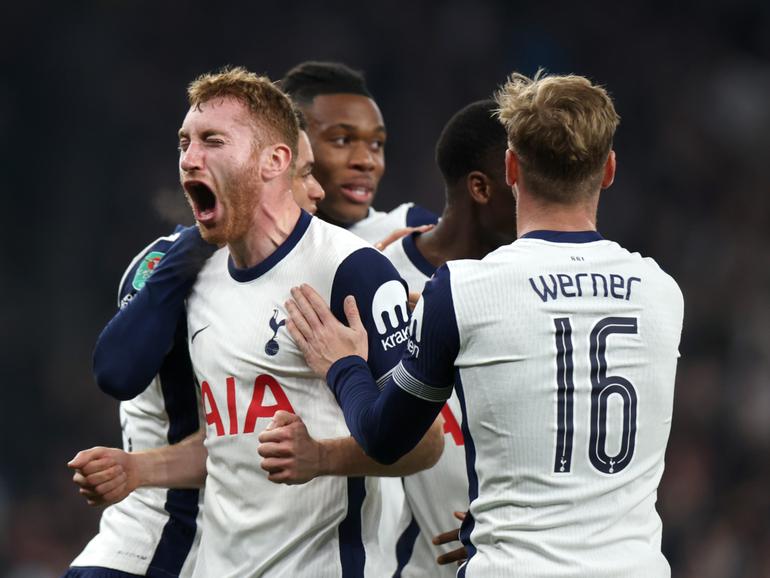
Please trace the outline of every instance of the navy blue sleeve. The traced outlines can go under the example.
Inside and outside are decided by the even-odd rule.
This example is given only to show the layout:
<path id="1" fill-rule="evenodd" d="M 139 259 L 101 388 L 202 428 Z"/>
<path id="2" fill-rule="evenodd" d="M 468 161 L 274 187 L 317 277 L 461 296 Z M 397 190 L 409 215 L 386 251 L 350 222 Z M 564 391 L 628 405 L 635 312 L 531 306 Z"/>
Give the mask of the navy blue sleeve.
<path id="1" fill-rule="evenodd" d="M 415 311 L 410 328 L 408 345 L 402 360 L 388 379 L 381 393 L 368 367 L 360 357 L 350 356 L 337 361 L 328 371 L 327 380 L 343 410 L 348 427 L 354 437 L 368 455 L 377 461 L 386 464 L 393 463 L 415 447 L 433 422 L 451 393 L 454 380 L 454 365 L 459 349 L 459 335 L 452 299 L 448 268 L 442 266 L 428 283 Z"/>
<path id="2" fill-rule="evenodd" d="M 436 224 L 438 221 L 438 216 L 432 212 L 418 205 L 414 205 L 408 209 L 406 217 L 406 226 L 413 227 L 428 224 Z"/>
<path id="3" fill-rule="evenodd" d="M 358 250 L 349 255 L 339 266 L 333 281 L 330 302 L 330 307 L 335 316 L 345 324 L 344 301 L 346 296 L 353 295 L 369 338 L 368 363 L 372 373 L 376 378 L 384 379 L 398 362 L 406 345 L 409 319 L 406 284 L 388 259 L 374 248 L 369 247 Z"/>
<path id="4" fill-rule="evenodd" d="M 120 288 L 121 308 L 100 334 L 94 351 L 93 370 L 98 385 L 106 393 L 120 400 L 131 399 L 143 391 L 159 371 L 166 355 L 172 347 L 177 330 L 184 322 L 184 301 L 206 259 L 215 251 L 216 247 L 203 241 L 195 226 L 183 230 L 171 245 L 155 244 L 129 269 Z"/>

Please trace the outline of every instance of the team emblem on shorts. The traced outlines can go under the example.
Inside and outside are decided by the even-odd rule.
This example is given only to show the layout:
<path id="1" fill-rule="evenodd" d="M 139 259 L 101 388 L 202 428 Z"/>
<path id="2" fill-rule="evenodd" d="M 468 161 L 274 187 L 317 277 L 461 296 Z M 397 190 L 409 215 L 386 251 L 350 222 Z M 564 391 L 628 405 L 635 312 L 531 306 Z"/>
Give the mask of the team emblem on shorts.
<path id="1" fill-rule="evenodd" d="M 133 288 L 138 291 L 144 286 L 147 280 L 152 274 L 165 253 L 154 251 L 146 255 L 137 269 L 132 282 Z"/>
<path id="2" fill-rule="evenodd" d="M 273 335 L 271 339 L 269 339 L 265 345 L 265 353 L 270 356 L 275 356 L 279 350 L 279 345 L 276 339 L 277 334 L 280 328 L 286 324 L 286 319 L 279 321 L 277 319 L 278 315 L 278 311 L 277 307 L 274 311 L 273 315 L 269 322 L 269 326 L 273 331 Z"/>

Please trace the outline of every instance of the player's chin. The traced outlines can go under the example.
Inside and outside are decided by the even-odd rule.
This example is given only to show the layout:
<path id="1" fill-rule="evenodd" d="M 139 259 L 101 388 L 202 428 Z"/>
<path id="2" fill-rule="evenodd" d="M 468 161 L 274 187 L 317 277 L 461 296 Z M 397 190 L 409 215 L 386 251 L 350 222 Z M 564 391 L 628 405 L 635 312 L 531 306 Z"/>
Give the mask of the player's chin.
<path id="1" fill-rule="evenodd" d="M 207 225 L 197 222 L 197 225 L 203 240 L 211 244 L 219 246 L 225 245 L 227 242 L 227 235 L 225 234 L 224 227 L 215 225 Z"/>
<path id="2" fill-rule="evenodd" d="M 354 202 L 341 195 L 335 199 L 331 199 L 328 194 L 326 198 L 319 206 L 321 212 L 338 222 L 350 225 L 357 223 L 367 217 L 371 203 L 364 203 Z"/>

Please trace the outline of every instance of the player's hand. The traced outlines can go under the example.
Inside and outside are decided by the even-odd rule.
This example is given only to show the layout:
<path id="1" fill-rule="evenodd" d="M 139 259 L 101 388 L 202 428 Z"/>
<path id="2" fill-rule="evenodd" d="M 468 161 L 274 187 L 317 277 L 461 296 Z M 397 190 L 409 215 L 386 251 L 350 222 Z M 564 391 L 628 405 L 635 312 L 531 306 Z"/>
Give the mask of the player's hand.
<path id="1" fill-rule="evenodd" d="M 88 504 L 93 506 L 114 504 L 122 500 L 132 492 L 138 485 L 138 480 L 132 464 L 132 457 L 130 453 L 114 448 L 96 447 L 79 452 L 67 465 L 75 471 L 72 481 L 79 486 L 79 493 L 84 496 Z"/>
<path id="2" fill-rule="evenodd" d="M 381 251 L 394 242 L 408 235 L 418 232 L 423 233 L 429 231 L 436 226 L 432 224 L 428 224 L 415 227 L 407 227 L 398 229 L 389 234 L 389 235 L 380 241 L 374 244 L 374 247 Z"/>
<path id="3" fill-rule="evenodd" d="M 317 292 L 306 283 L 299 287 L 294 287 L 291 291 L 293 299 L 286 302 L 286 308 L 289 315 L 287 329 L 304 355 L 308 365 L 318 376 L 325 378 L 331 365 L 338 360 L 349 355 L 357 355 L 366 360 L 368 355 L 368 338 L 366 330 L 363 325 L 353 296 L 346 296 L 344 303 L 344 310 L 349 326 L 338 321 L 325 302 Z"/>
<path id="4" fill-rule="evenodd" d="M 275 414 L 269 425 L 258 437 L 260 444 L 257 450 L 262 459 L 260 466 L 269 473 L 268 480 L 276 483 L 295 484 L 303 484 L 317 477 L 322 472 L 322 460 L 323 452 L 321 444 L 310 436 L 305 425 L 299 416 L 279 409 Z"/>
<path id="5" fill-rule="evenodd" d="M 467 549 L 462 545 L 461 547 L 444 554 L 438 556 L 436 560 L 439 565 L 446 565 L 454 562 L 460 565 L 467 559 Z M 459 541 L 459 528 L 445 532 L 433 537 L 432 542 L 435 545 L 441 545 Z M 465 518 L 466 514 L 462 512 L 454 512 L 454 517 L 462 522 Z"/>
<path id="6" fill-rule="evenodd" d="M 408 306 L 410 311 L 414 311 L 415 308 L 421 296 L 420 292 L 408 292 Z"/>

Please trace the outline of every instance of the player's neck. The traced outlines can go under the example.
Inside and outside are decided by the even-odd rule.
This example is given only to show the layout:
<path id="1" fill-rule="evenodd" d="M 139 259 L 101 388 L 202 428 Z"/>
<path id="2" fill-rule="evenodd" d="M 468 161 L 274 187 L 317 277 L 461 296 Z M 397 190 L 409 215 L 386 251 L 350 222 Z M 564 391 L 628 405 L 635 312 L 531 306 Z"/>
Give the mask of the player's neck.
<path id="1" fill-rule="evenodd" d="M 429 231 L 418 236 L 415 243 L 417 248 L 426 260 L 437 268 L 443 265 L 448 261 L 459 259 L 479 259 L 496 247 L 487 247 L 481 240 L 482 236 L 475 231 L 473 223 L 472 209 L 467 207 L 460 208 L 449 205 L 445 209 L 436 227 Z"/>
<path id="2" fill-rule="evenodd" d="M 530 232 L 539 230 L 560 231 L 585 231 L 596 230 L 596 218 L 598 202 L 598 195 L 594 198 L 582 203 L 569 205 L 547 202 L 537 199 L 526 193 L 520 192 L 517 199 L 517 235 L 520 237 Z"/>
<path id="3" fill-rule="evenodd" d="M 300 213 L 300 208 L 294 201 L 289 191 L 272 197 L 263 197 L 255 209 L 248 232 L 241 238 L 228 243 L 228 248 L 237 268 L 250 268 L 262 262 L 274 252 L 279 246 L 285 242 L 296 226 Z"/>

